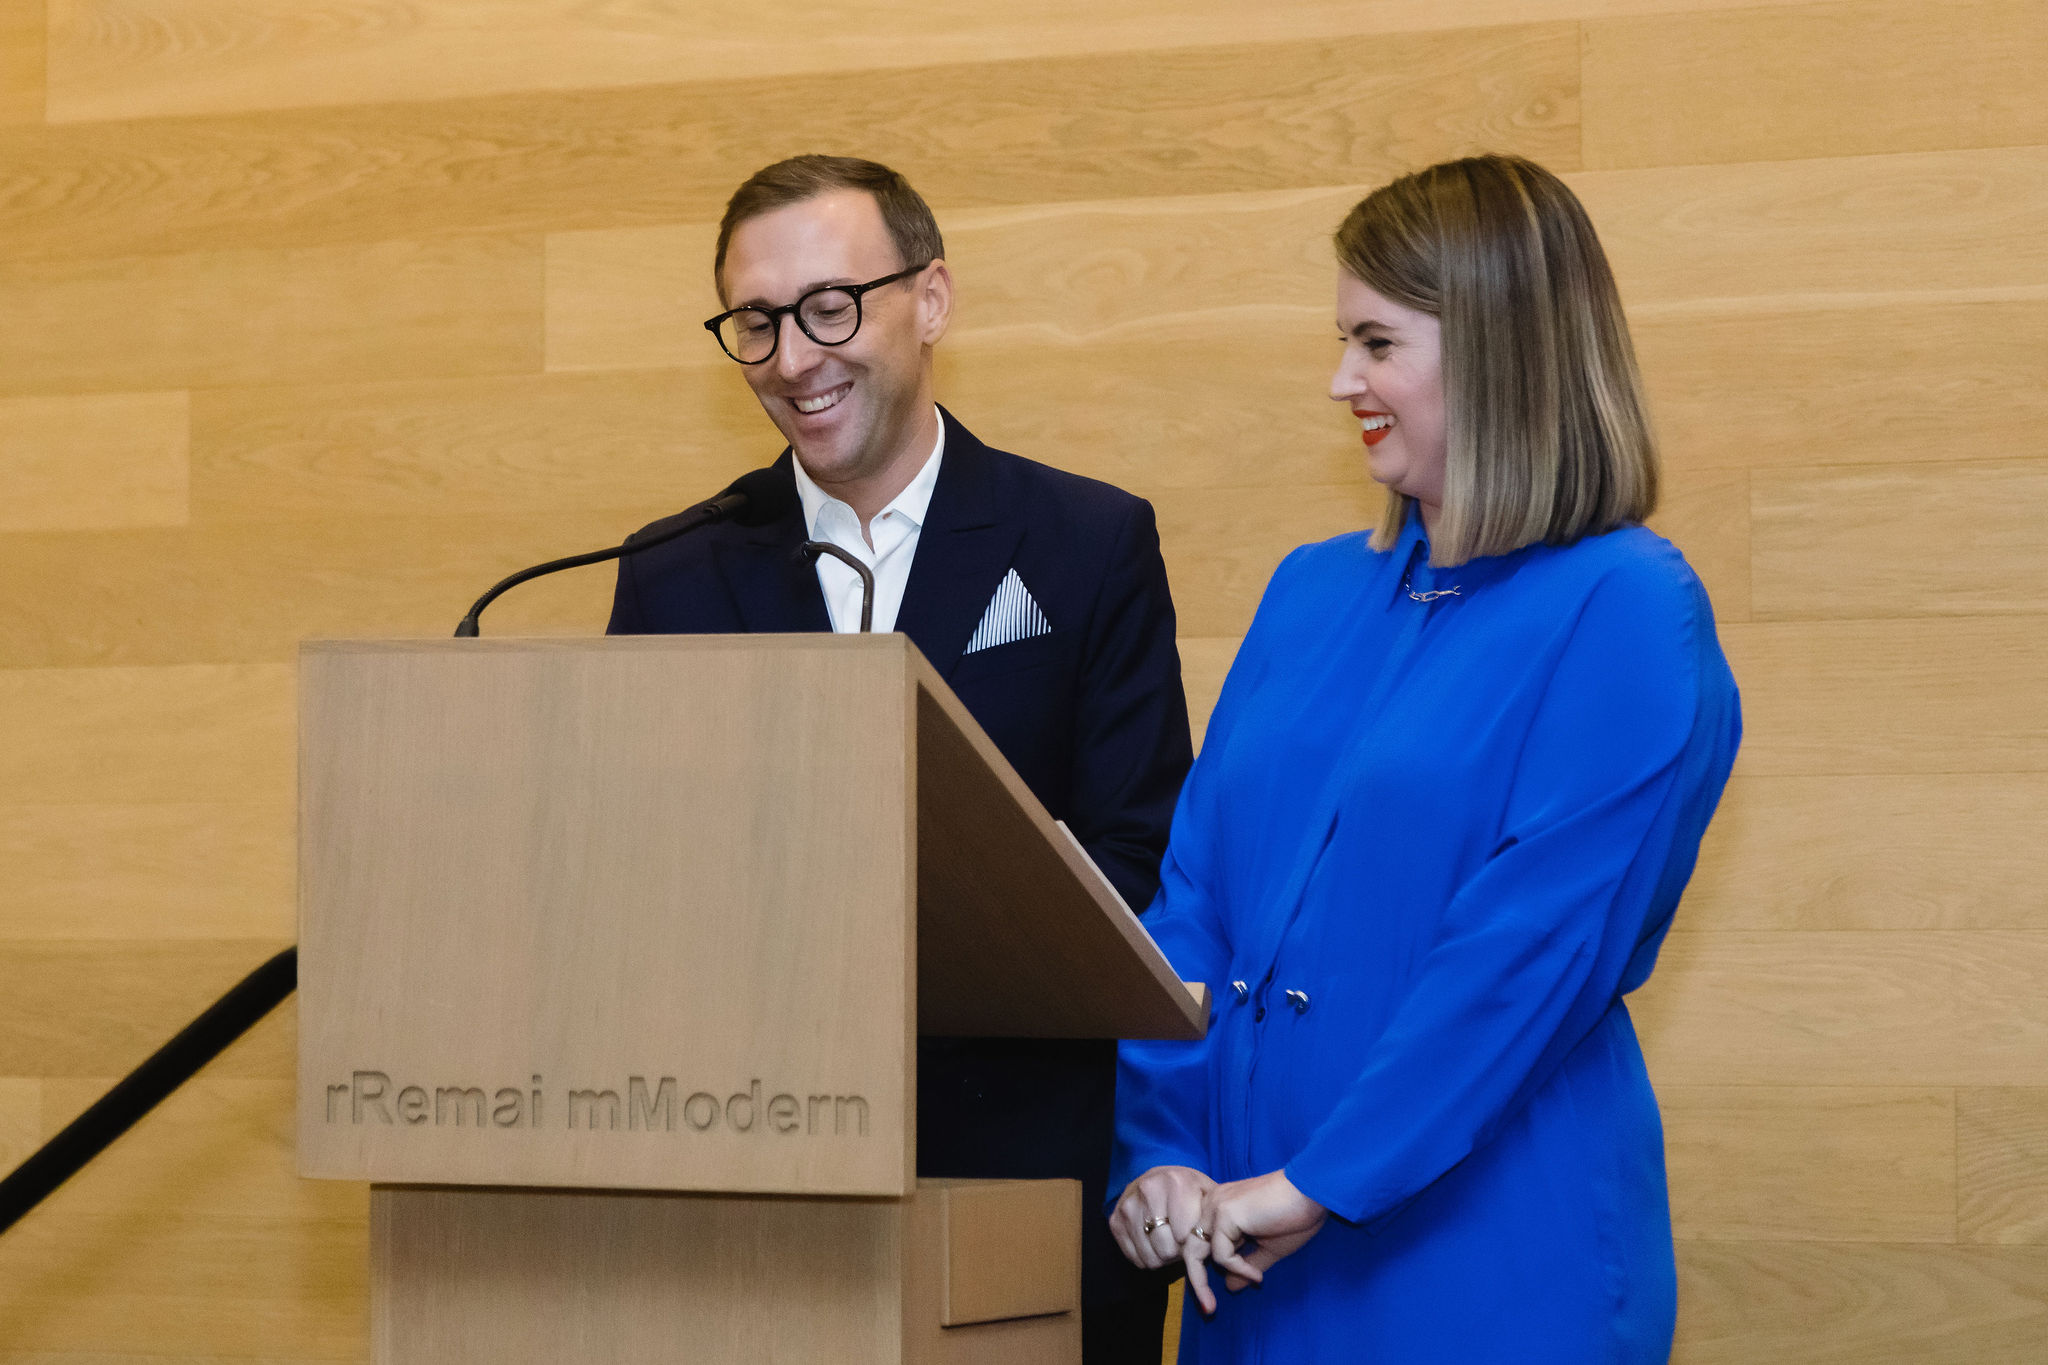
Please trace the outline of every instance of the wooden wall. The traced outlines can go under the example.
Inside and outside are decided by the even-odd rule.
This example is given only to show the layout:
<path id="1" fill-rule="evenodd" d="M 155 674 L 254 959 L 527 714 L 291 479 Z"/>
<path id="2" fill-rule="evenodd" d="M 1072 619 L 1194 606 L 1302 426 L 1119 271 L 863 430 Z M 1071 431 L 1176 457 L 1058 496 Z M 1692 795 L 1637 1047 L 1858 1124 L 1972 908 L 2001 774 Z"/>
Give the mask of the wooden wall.
<path id="1" fill-rule="evenodd" d="M 1681 1361 L 1992 1362 L 2048 1359 L 2048 449 L 2048 103 L 2039 92 L 2048 10 L 2041 0 L 1780 4 L 1759 0 L 1197 0 L 589 4 L 574 0 L 0 0 L 0 1165 L 18 1158 L 292 932 L 293 648 L 302 636 L 445 632 L 474 593 L 512 566 L 600 543 L 710 491 L 777 448 L 735 371 L 704 338 L 710 227 L 726 193 L 759 163 L 804 149 L 865 153 L 903 168 L 940 210 L 961 292 L 959 326 L 942 351 L 942 396 L 991 442 L 1128 485 L 1159 507 L 1195 698 L 1205 712 L 1268 573 L 1285 549 L 1369 518 L 1353 422 L 1329 401 L 1332 226 L 1363 190 L 1397 172 L 1478 148 L 1523 152 L 1564 173 L 1589 204 L 1620 272 L 1668 451 L 1671 495 L 1661 519 L 1710 584 L 1747 707 L 1747 746 L 1662 967 L 1635 1002 L 1666 1111 L 1683 1290 Z M 282 1011 L 0 1244 L 0 1365 L 364 1358 L 365 1191 L 290 1175 L 291 1010 Z M 493 632 L 599 629 L 610 583 L 600 570 L 532 587 L 493 610 Z"/>

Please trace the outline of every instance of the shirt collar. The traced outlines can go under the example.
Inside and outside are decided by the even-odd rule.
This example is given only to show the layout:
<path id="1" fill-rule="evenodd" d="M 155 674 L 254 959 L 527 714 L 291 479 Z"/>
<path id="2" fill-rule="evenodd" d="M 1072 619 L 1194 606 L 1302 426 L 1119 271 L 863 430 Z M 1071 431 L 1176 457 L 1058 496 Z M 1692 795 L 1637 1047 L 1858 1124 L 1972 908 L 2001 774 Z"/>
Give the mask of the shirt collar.
<path id="1" fill-rule="evenodd" d="M 1419 569 L 1426 576 L 1430 551 L 1427 535 L 1422 523 L 1418 504 L 1410 498 L 1402 530 L 1391 549 L 1388 561 L 1393 570 L 1395 586 L 1392 596 L 1398 599 L 1408 589 Z"/>
<path id="2" fill-rule="evenodd" d="M 944 419 L 935 405 L 934 412 L 938 420 L 938 434 L 929 457 L 907 486 L 877 514 L 877 519 L 889 512 L 897 512 L 911 527 L 920 529 L 928 513 L 944 450 L 946 432 Z M 842 508 L 847 516 L 853 516 L 851 506 L 825 492 L 810 476 L 799 459 L 792 454 L 793 471 L 808 533 L 813 540 L 821 538 L 820 519 L 829 505 Z"/>
<path id="3" fill-rule="evenodd" d="M 1431 563 L 1432 546 L 1417 503 L 1410 499 L 1407 518 L 1388 558 L 1395 572 L 1396 598 L 1402 596 L 1401 584 L 1418 593 L 1453 587 L 1468 589 L 1501 578 L 1532 557 L 1553 552 L 1554 548 L 1539 540 L 1501 555 L 1474 557 L 1453 568 L 1439 568 Z"/>

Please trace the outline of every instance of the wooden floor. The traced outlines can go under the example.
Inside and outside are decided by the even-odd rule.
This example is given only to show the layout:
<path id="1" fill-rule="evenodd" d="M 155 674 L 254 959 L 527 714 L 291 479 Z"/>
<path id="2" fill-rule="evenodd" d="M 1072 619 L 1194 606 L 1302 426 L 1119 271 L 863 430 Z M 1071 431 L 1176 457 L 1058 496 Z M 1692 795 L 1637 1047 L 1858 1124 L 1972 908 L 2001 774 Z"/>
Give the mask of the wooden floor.
<path id="1" fill-rule="evenodd" d="M 608 542 L 772 457 L 778 445 L 738 377 L 702 334 L 713 220 L 736 181 L 770 158 L 812 149 L 872 155 L 906 170 L 939 210 L 960 292 L 958 326 L 941 351 L 941 397 L 989 442 L 1133 488 L 1159 508 L 1191 690 L 1205 715 L 1268 574 L 1288 547 L 1362 525 L 1375 511 L 1347 416 L 1329 401 L 1332 227 L 1364 190 L 1398 172 L 1479 148 L 1527 153 L 1563 173 L 1587 202 L 1620 273 L 1669 463 L 1661 518 L 1710 586 L 1749 724 L 1742 760 L 1659 971 L 1633 1001 L 1664 1106 L 1682 1279 L 1681 1362 L 2021 1362 L 2048 1355 L 2048 371 L 2048 3 L 1716 0 L 1165 0 L 636 5 L 557 0 L 0 0 L 0 1167 L 16 1161 L 241 974 L 293 937 L 293 649 L 306 636 L 445 632 L 479 589 L 524 562 Z M 366 1191 L 292 1176 L 288 1007 L 0 1243 L 0 1365 L 365 1359 Z M 493 632 L 597 630 L 610 586 L 598 571 L 537 584 L 493 609 Z"/>

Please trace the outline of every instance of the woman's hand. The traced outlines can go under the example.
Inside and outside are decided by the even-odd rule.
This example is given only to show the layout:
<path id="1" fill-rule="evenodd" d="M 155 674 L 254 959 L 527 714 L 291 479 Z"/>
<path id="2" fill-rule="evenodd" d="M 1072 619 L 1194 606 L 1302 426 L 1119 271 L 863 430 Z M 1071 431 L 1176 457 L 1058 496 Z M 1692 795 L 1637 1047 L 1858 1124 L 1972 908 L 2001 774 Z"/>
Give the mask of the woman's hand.
<path id="1" fill-rule="evenodd" d="M 1234 1292 L 1248 1283 L 1262 1283 L 1264 1270 L 1306 1244 L 1323 1227 L 1328 1211 L 1298 1190 L 1281 1170 L 1247 1180 L 1211 1186 L 1202 1204 L 1198 1222 L 1189 1228 L 1181 1249 L 1189 1284 L 1207 1315 L 1216 1312 L 1216 1299 L 1209 1285 L 1205 1260 L 1226 1271 L 1226 1287 Z M 1257 1243 L 1248 1254 L 1241 1250 L 1247 1239 Z"/>
<path id="2" fill-rule="evenodd" d="M 1125 1256 L 1135 1265 L 1148 1270 L 1158 1269 L 1180 1257 L 1188 1230 L 1195 1226 L 1206 1196 L 1216 1185 L 1205 1173 L 1185 1166 L 1158 1166 L 1143 1173 L 1128 1185 L 1109 1221 L 1111 1230 Z"/>

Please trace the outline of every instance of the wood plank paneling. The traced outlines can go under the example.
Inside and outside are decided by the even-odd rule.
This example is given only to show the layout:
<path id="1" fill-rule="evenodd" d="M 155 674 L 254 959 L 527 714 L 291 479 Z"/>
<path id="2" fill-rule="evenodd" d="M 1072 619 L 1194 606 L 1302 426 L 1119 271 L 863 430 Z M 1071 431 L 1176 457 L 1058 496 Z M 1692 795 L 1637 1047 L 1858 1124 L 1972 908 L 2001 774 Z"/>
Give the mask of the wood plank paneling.
<path id="1" fill-rule="evenodd" d="M 89 1352 L 63 1361 L 148 1359 L 236 1358 L 285 1343 L 332 1358 L 361 1359 L 365 1350 L 356 1335 L 367 1263 L 366 1192 L 360 1185 L 300 1180 L 295 1173 L 291 1080 L 227 1080 L 214 1073 L 247 1065 L 246 1055 L 233 1055 L 176 1093 L 57 1193 L 9 1238 L 0 1258 L 9 1288 L 0 1309 L 8 1346 Z M 103 1078 L 45 1082 L 38 1136 L 52 1135 L 112 1083 Z M 258 1027 L 287 1049 L 278 1059 L 289 1070 L 290 1032 L 274 1019 Z M 265 1259 L 261 1272 L 236 1265 L 243 1256 Z M 146 1335 L 151 1323 L 165 1329 L 160 1339 Z M 235 1050 L 242 1054 L 266 1041 L 254 1039 Z M 8 1352 L 0 1360 L 34 1359 Z"/>
<path id="2" fill-rule="evenodd" d="M 673 505 L 664 503 L 620 513 L 597 512 L 470 521 L 381 519 L 235 524 L 211 531 L 107 533 L 99 536 L 15 537 L 0 542 L 0 575 L 48 583 L 50 590 L 33 599 L 0 602 L 0 666 L 34 670 L 165 665 L 181 660 L 287 663 L 303 637 L 443 633 L 473 598 L 496 579 L 528 563 L 609 543 Z M 1192 636 L 1242 633 L 1275 566 L 1295 546 L 1360 528 L 1377 512 L 1379 491 L 1363 481 L 1323 487 L 1160 489 L 1153 496 L 1181 627 Z M 599 632 L 608 615 L 614 573 L 600 565 L 533 583 L 493 607 L 486 626 L 492 634 Z"/>
<path id="3" fill-rule="evenodd" d="M 1679 1245 L 1679 1338 L 1673 1365 L 1757 1365 L 1761 1362 L 1798 1362 L 1802 1365 L 2020 1365 L 2037 1360 L 2048 1333 L 2048 1248 L 1973 1248 L 1746 1242 L 1687 1242 Z"/>
<path id="4" fill-rule="evenodd" d="M 2048 290 L 2038 297 L 1966 303 L 1928 302 L 1911 294 L 1877 295 L 1847 307 L 1777 307 L 1768 299 L 1718 312 L 1648 311 L 1632 327 L 1666 459 L 1673 468 L 1773 468 L 1796 465 L 1984 460 L 2037 453 L 2048 416 L 2048 387 L 2039 382 L 2040 356 L 2048 353 Z"/>
<path id="5" fill-rule="evenodd" d="M 237 523 L 210 530 L 0 538 L 0 577 L 49 585 L 35 598 L 0 600 L 0 667 L 47 668 L 253 662 L 290 665 L 303 638 L 336 636 L 447 635 L 472 601 L 506 574 L 544 560 L 615 544 L 639 525 L 676 508 L 665 501 L 622 512 L 582 512 L 471 520 L 386 518 Z M 484 618 L 487 634 L 601 633 L 610 611 L 615 568 L 597 565 L 539 580 L 508 595 Z M 692 490 L 691 501 L 717 489 Z"/>
<path id="6" fill-rule="evenodd" d="M 944 380 L 982 379 L 1043 411 L 1030 377 L 1009 381 L 1014 365 L 1051 368 L 1063 394 L 1079 372 L 1094 376 L 1093 387 L 1169 384 L 1187 390 L 1153 406 L 1170 423 L 1193 408 L 1186 445 L 1197 446 L 1219 407 L 1245 414 L 1299 410 L 1282 395 L 1307 395 L 1328 358 L 1319 331 L 1330 272 L 1326 235 L 1360 190 L 1354 187 L 1292 195 L 1252 195 L 948 215 L 949 249 L 962 288 L 954 336 L 940 352 Z M 2002 442 L 2031 441 L 2045 400 L 2032 378 L 2030 337 L 2048 344 L 2048 298 L 1958 305 L 1892 296 L 1860 313 L 1772 306 L 1706 315 L 1649 313 L 1636 327 L 1657 414 L 1674 469 L 1813 461 L 1818 450 L 1840 451 L 1847 436 L 1859 460 L 1926 459 L 1929 452 L 1982 456 Z M 695 319 L 717 308 L 708 279 L 709 229 L 679 228 L 561 235 L 550 240 L 550 367 L 564 368 L 702 363 L 709 345 Z M 1138 425 L 1116 412 L 1125 440 L 1139 442 L 1124 478 L 1168 474 L 1180 460 L 1154 458 Z M 1117 329 L 1202 328 L 1217 338 L 1137 349 Z M 985 362 L 986 329 L 1027 334 Z M 1274 363 L 1279 348 L 1307 359 L 1291 373 Z M 1873 349 L 1863 327 L 1882 327 L 1894 341 Z M 673 305 L 684 292 L 698 297 L 694 309 Z M 1659 257 L 1688 255 L 1663 243 Z M 1086 359 L 1059 353 L 1079 343 Z"/>
<path id="7" fill-rule="evenodd" d="M 1069 346 L 1135 337 L 1235 335 L 1252 326 L 1271 333 L 1280 321 L 1327 337 L 1335 263 L 1329 239 L 1346 212 L 1366 191 L 1361 187 L 1165 197 L 941 212 L 940 223 L 957 286 L 950 343 L 1025 340 Z M 712 225 L 559 233 L 548 238 L 550 370 L 723 362 L 699 322 L 721 309 L 710 272 L 716 233 Z"/>
<path id="8" fill-rule="evenodd" d="M 192 500 L 198 525 L 314 519 L 556 516 L 567 509 L 611 508 L 624 514 L 619 531 L 709 496 L 745 470 L 771 461 L 783 444 L 739 374 L 702 367 L 581 374 L 222 389 L 194 394 Z"/>
<path id="9" fill-rule="evenodd" d="M 1954 1091 L 1942 1088 L 1812 1088 L 1747 1086 L 1660 1086 L 1658 1097 L 1664 1120 L 1674 1235 L 1680 1239 L 1953 1242 L 1957 1227 L 1956 1106 Z"/>
<path id="10" fill-rule="evenodd" d="M 2048 238 L 2038 228 L 2048 204 L 2048 146 L 1822 158 L 1797 161 L 1580 173 L 1565 177 L 1588 208 L 1637 323 L 1658 315 L 1646 307 L 1678 301 L 1749 299 L 1783 310 L 1813 296 L 1995 289 L 2048 284 Z M 1893 332 L 1892 320 L 1879 313 L 1870 326 Z M 1878 301 L 1881 308 L 1939 301 Z"/>
<path id="11" fill-rule="evenodd" d="M 689 365 L 712 369 L 717 362 L 730 365 L 700 323 L 723 310 L 711 272 L 718 232 L 715 223 L 555 233 L 546 241 L 546 368 L 551 371 Z"/>
<path id="12" fill-rule="evenodd" d="M 290 664 L 258 666 L 0 670 L 0 803 L 264 802 L 283 806 L 295 803 L 294 669 Z"/>
<path id="13" fill-rule="evenodd" d="M 312 1365 L 319 1357 L 299 1355 L 281 1355 L 272 1350 L 258 1356 L 223 1357 L 219 1356 L 183 1357 L 145 1356 L 97 1351 L 12 1351 L 0 1347 L 0 1365 L 160 1365 L 167 1360 L 179 1360 L 182 1365 Z M 367 1355 L 350 1355 L 349 1360 L 367 1360 Z"/>
<path id="14" fill-rule="evenodd" d="M 91 1078 L 124 1076 L 233 985 L 287 944 L 279 940 L 132 940 L 113 942 L 0 942 L 0 1073 L 48 1078 Z M 207 1067 L 207 1077 L 291 1080 L 296 1074 L 296 1003 L 290 999 Z"/>
<path id="15" fill-rule="evenodd" d="M 1190 636 L 1241 636 L 1246 630 L 1267 583 L 1282 558 L 1294 547 L 1369 526 L 1381 507 L 1379 490 L 1362 482 L 1315 488 L 1263 487 L 1169 490 L 1154 498 L 1164 556 L 1171 581 L 1179 631 Z"/>
<path id="16" fill-rule="evenodd" d="M 351 1182 L 300 1179 L 296 1171 L 295 1086 L 291 1080 L 219 1077 L 208 1071 L 181 1087 L 50 1199 L 53 1223 L 100 1215 L 121 1215 L 158 1204 L 192 1215 L 313 1219 L 359 1224 L 367 1223 L 367 1188 Z M 116 1077 L 50 1080 L 43 1085 L 42 1132 L 51 1137 L 108 1091 Z"/>
<path id="17" fill-rule="evenodd" d="M 1365 182 L 1480 148 L 1522 152 L 1563 171 L 1578 165 L 1578 27 L 1571 23 L 979 64 L 971 66 L 499 97 L 420 104 L 0 132 L 0 257 L 77 256 L 715 221 L 736 183 L 756 167 L 801 150 L 854 151 L 901 168 L 934 204 L 946 207 L 1255 191 Z M 856 124 L 821 121 L 821 111 L 858 111 Z"/>
<path id="18" fill-rule="evenodd" d="M 1751 613 L 1750 515 L 1749 474 L 1743 470 L 1665 469 L 1658 508 L 1648 525 L 1674 543 L 1682 552 L 1708 592 L 1718 622 L 1746 621 Z"/>
<path id="19" fill-rule="evenodd" d="M 1452 0 L 1420 7 L 1394 0 L 1284 0 L 1251 8 L 1233 0 L 1134 0 L 1112 7 L 1043 0 L 991 9 L 934 3 L 842 4 L 800 42 L 791 42 L 785 11 L 731 0 L 689 5 L 594 8 L 568 0 L 507 5 L 486 0 L 446 0 L 427 8 L 383 0 L 315 21 L 294 0 L 73 1 L 52 36 L 56 117 L 67 119 L 123 118 L 714 79 L 740 69 L 765 79 L 823 72 L 1151 49 L 1166 38 L 1176 46 L 1227 45 L 1769 3 L 1761 0 Z"/>
<path id="20" fill-rule="evenodd" d="M 526 564 L 611 543 L 675 504 L 668 499 L 627 510 L 467 520 L 380 518 L 235 523 L 212 529 L 11 537 L 0 541 L 0 577 L 49 584 L 36 598 L 0 602 L 0 666 L 21 669 L 289 661 L 303 637 L 442 633 L 492 581 Z M 1192 635 L 1241 634 L 1278 561 L 1295 546 L 1364 527 L 1378 513 L 1379 491 L 1363 480 L 1320 487 L 1164 488 L 1152 491 L 1181 629 Z M 608 618 L 614 571 L 597 565 L 525 586 L 491 610 L 493 634 L 596 632 Z"/>
<path id="21" fill-rule="evenodd" d="M 1335 258 L 1330 238 L 1348 211 L 1371 187 L 1362 181 L 1331 188 L 1177 197 L 962 211 L 946 220 L 950 261 L 964 282 L 956 303 L 956 335 L 1010 332 L 1068 343 L 1134 334 L 1208 335 L 1241 330 L 1248 322 L 1283 319 L 1333 339 Z"/>
<path id="22" fill-rule="evenodd" d="M 1959 1184 L 1958 1217 L 1962 1241 L 1976 1243 L 2048 1245 L 2048 1089 L 2034 1088 L 1963 1089 L 1957 1093 Z"/>
<path id="23" fill-rule="evenodd" d="M 1761 774 L 1934 773 L 2048 771 L 2048 691 L 2038 684 L 2048 673 L 2048 637 L 2030 617 L 1831 621 L 1735 624 L 1722 628 L 1722 640 L 1743 695 L 1745 733 L 1739 771 Z"/>
<path id="24" fill-rule="evenodd" d="M 1759 619 L 1964 614 L 2048 613 L 2048 459 L 1889 465 L 1881 468 L 1792 468 L 1753 474 L 1755 613 Z M 2037 436 L 2033 444 L 2048 456 L 2048 443 Z"/>
<path id="25" fill-rule="evenodd" d="M 210 1216 L 167 1203 L 119 1213 L 61 1219 L 56 1209 L 39 1210 L 0 1242 L 0 1277 L 9 1287 L 0 1309 L 0 1338 L 15 1350 L 89 1353 L 87 1359 L 220 1361 L 270 1357 L 281 1342 L 303 1359 L 366 1360 L 368 1231 L 363 1223 L 270 1216 Z"/>
<path id="26" fill-rule="evenodd" d="M 1242 642 L 1242 636 L 1216 638 L 1183 636 L 1178 642 L 1184 687 L 1187 695 L 1193 739 L 1198 751 L 1205 736 L 1207 725 L 1234 657 Z"/>
<path id="27" fill-rule="evenodd" d="M 800 31 L 774 6 L 391 0 L 68 0 L 48 7 L 55 48 L 44 119 L 43 0 L 0 0 L 0 541 L 0 667 L 0 685 L 0 1115 L 0 1160 L 13 1112 L 56 1124 L 292 933 L 293 641 L 310 632 L 442 634 L 483 586 L 526 561 L 595 544 L 713 491 L 782 446 L 738 374 L 704 338 L 712 221 L 748 170 L 796 150 L 850 151 L 898 164 L 938 207 L 961 289 L 936 391 L 985 440 L 1154 499 L 1180 604 L 1185 682 L 1199 735 L 1272 565 L 1293 545 L 1364 525 L 1378 510 L 1345 412 L 1329 402 L 1331 229 L 1367 186 L 1477 147 L 1524 152 L 1566 174 L 1592 211 L 1624 288 L 1667 460 L 1663 529 L 1707 582 L 1743 693 L 1749 739 L 1660 969 L 1633 1001 L 1665 1104 L 1678 1231 L 1683 1282 L 1677 1361 L 2034 1361 L 2048 1340 L 2048 1102 L 2048 638 L 2040 631 L 2039 432 L 2048 413 L 2048 107 L 2032 93 L 2048 8 L 2026 0 L 1827 0 L 1306 0 L 845 4 Z M 0 1246 L 0 1365 L 364 1358 L 360 1189 L 293 1181 L 283 1117 L 296 1015 L 286 1009 Z M 490 633 L 599 629 L 613 576 L 601 566 L 526 587 L 491 612 Z M 190 390 L 184 415 L 97 431 L 95 417 Z"/>
<path id="28" fill-rule="evenodd" d="M 2039 54 L 2048 48 L 2048 9 L 2035 0 L 1980 0 L 1934 6 L 1891 0 L 1853 0 L 1846 3 L 1593 21 L 1584 25 L 1585 156 L 1591 167 L 1673 165 L 2048 142 L 2048 104 L 2039 97 Z"/>
<path id="29" fill-rule="evenodd" d="M 1009 340 L 976 338 L 948 343 L 937 352 L 940 400 L 989 443 L 1154 498 L 1167 489 L 1367 484 L 1356 419 L 1327 395 L 1337 349 L 1324 316 L 1215 328 L 1211 334 L 1149 340 L 1126 336 L 1061 346 L 1032 337 Z M 1377 495 L 1367 489 L 1366 508 L 1377 518 Z"/>
<path id="30" fill-rule="evenodd" d="M 406 378 L 420 373 L 481 374 L 539 370 L 542 358 L 541 241 L 484 238 L 423 244 L 394 241 L 362 247 L 204 253 L 67 262 L 0 261 L 0 310 L 12 324 L 0 333 L 0 393 L 181 388 L 210 385 Z"/>
<path id="31" fill-rule="evenodd" d="M 8 895 L 0 901 L 0 939 L 52 939 L 289 938 L 296 934 L 293 807 L 285 803 L 0 805 L 0 865 L 7 867 Z"/>
<path id="32" fill-rule="evenodd" d="M 46 48 L 46 0 L 0 0 L 0 125 L 42 123 L 44 116 Z"/>
<path id="33" fill-rule="evenodd" d="M 0 1174 L 11 1171 L 42 1143 L 41 1102 L 43 1082 L 34 1078 L 0 1077 Z"/>
<path id="34" fill-rule="evenodd" d="M 1649 983 L 1629 999 L 1658 1085 L 2048 1085 L 2048 932 L 2007 930 L 1959 931 L 1712 933 L 1674 932 Z"/>
<path id="35" fill-rule="evenodd" d="M 0 479 L 10 494 L 0 509 L 0 531 L 105 529 L 122 527 L 182 525 L 188 517 L 188 396 L 181 392 L 0 399 Z"/>
<path id="36" fill-rule="evenodd" d="M 1677 923 L 1684 929 L 2048 929 L 2048 843 L 2038 836 L 2048 825 L 2048 776 L 2032 773 L 1811 776 L 1738 775 L 1730 784 L 1708 832 Z"/>
<path id="37" fill-rule="evenodd" d="M 211 390 L 193 395 L 192 502 L 197 524 L 315 518 L 523 516 L 579 507 L 667 512 L 713 492 L 742 471 L 773 460 L 782 443 L 734 366 L 720 358 L 717 368 L 625 370 L 529 377 Z M 946 343 L 939 350 L 939 399 L 988 443 L 1151 496 L 1170 488 L 1282 483 L 1321 485 L 1364 479 L 1353 419 L 1323 394 L 1332 348 L 1317 325 L 1274 324 L 1216 339 L 1048 345 L 1038 341 Z"/>

